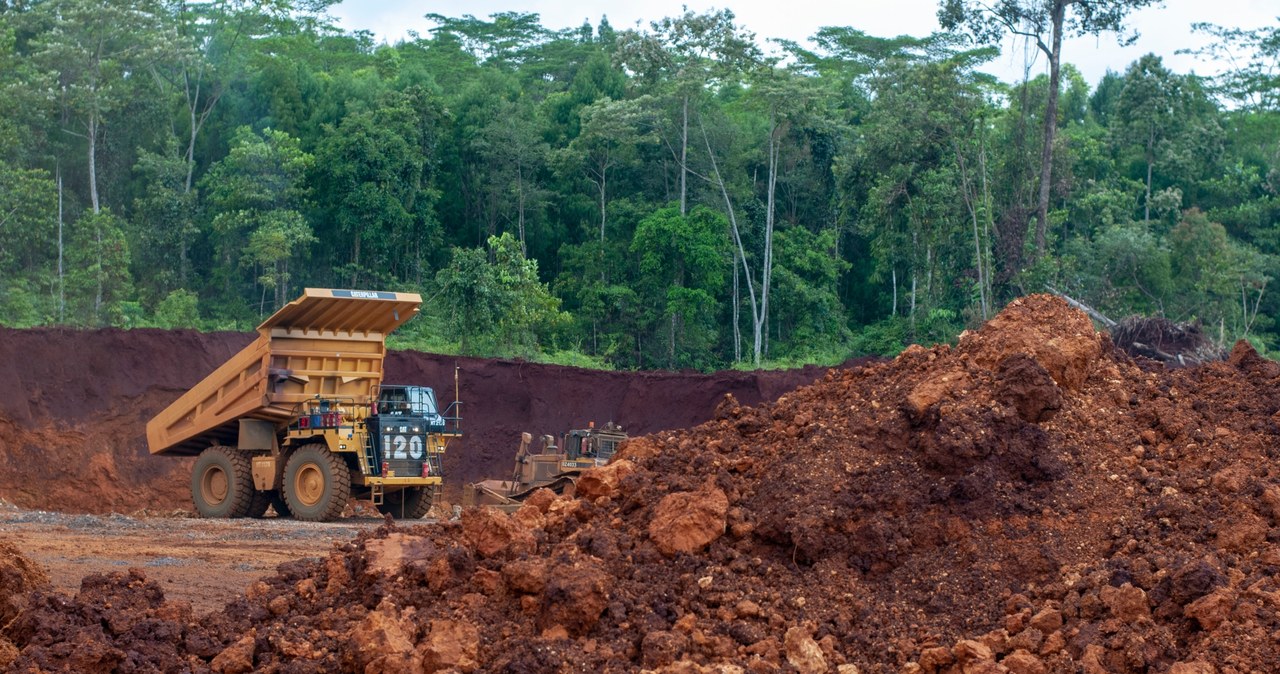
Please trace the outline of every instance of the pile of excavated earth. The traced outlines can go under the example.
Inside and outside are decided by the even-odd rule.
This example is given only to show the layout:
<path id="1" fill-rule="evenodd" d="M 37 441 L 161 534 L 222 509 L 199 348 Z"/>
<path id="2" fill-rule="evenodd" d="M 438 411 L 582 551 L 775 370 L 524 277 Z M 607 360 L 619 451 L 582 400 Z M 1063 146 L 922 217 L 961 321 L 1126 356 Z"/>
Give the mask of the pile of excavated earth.
<path id="1" fill-rule="evenodd" d="M 727 395 L 706 424 L 632 439 L 610 465 L 582 477 L 576 499 L 540 492 L 515 514 L 467 509 L 459 522 L 405 527 L 388 524 L 334 550 L 326 560 L 286 563 L 220 612 L 197 617 L 138 571 L 88 577 L 74 598 L 51 594 L 16 551 L 0 550 L 0 658 L 12 671 L 161 672 L 699 672 L 1124 673 L 1221 674 L 1272 671 L 1280 660 L 1280 472 L 1276 470 L 1280 368 L 1239 343 L 1228 361 L 1178 371 L 1128 358 L 1080 313 L 1054 297 L 1021 298 L 954 347 L 910 348 L 893 361 L 835 371 L 772 402 L 748 407 Z"/>

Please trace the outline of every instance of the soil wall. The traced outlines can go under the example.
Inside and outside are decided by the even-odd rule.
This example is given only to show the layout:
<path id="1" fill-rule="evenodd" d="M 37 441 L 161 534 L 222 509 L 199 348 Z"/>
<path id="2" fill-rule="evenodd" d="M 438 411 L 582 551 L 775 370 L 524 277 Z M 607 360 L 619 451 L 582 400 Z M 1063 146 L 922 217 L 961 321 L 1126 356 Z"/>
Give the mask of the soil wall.
<path id="1" fill-rule="evenodd" d="M 0 498 L 24 507 L 79 512 L 189 509 L 189 460 L 150 456 L 145 445 L 145 424 L 152 416 L 253 339 L 251 333 L 207 333 L 145 329 L 134 330 L 0 329 L 0 444 Z M 698 373 L 646 372 L 606 372 L 523 362 L 454 357 L 409 351 L 391 353 L 386 363 L 388 382 L 434 386 L 443 405 L 452 400 L 456 366 L 466 435 L 452 447 L 446 463 L 447 479 L 455 491 L 459 484 L 506 473 L 522 432 L 557 434 L 590 423 L 620 422 L 633 436 L 695 425 L 709 419 L 722 396 L 729 392 L 745 405 L 770 400 L 825 373 L 825 367 L 786 371 Z"/>

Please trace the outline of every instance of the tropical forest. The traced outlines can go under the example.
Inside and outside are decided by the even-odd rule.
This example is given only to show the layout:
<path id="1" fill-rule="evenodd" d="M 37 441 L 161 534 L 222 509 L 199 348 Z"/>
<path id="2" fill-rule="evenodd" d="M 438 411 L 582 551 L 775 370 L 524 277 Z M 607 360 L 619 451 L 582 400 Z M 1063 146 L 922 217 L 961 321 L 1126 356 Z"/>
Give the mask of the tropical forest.
<path id="1" fill-rule="evenodd" d="M 421 294 L 422 314 L 396 334 L 394 347 L 619 369 L 720 369 L 832 364 L 860 355 L 893 355 L 908 345 L 953 341 L 1023 294 L 1057 292 L 1105 317 L 1156 316 L 1195 325 L 1221 346 L 1246 338 L 1263 354 L 1280 347 L 1280 155 L 1280 29 L 1198 24 L 1193 29 L 1214 39 L 1196 54 L 1212 77 L 1174 71 L 1152 53 L 1087 82 L 1061 44 L 1064 35 L 1132 40 L 1131 13 L 1155 1 L 937 2 L 941 33 L 880 38 L 851 26 L 824 26 L 803 45 L 758 34 L 727 9 L 686 12 L 630 26 L 611 26 L 606 16 L 569 30 L 544 26 L 538 14 L 428 15 L 434 29 L 393 42 L 337 25 L 327 0 L 0 0 L 0 324 L 11 327 L 251 329 L 307 287 L 389 290 Z M 1005 82 L 983 70 L 1010 36 L 1020 36 L 1037 58 L 1024 77 Z"/>

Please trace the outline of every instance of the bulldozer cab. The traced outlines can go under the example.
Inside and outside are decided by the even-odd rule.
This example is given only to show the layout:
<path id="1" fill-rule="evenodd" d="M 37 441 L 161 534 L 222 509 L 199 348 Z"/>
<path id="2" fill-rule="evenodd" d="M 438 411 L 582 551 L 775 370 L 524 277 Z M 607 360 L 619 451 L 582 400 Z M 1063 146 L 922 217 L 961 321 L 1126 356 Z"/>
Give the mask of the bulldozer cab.
<path id="1" fill-rule="evenodd" d="M 532 434 L 523 433 L 510 477 L 504 480 L 494 479 L 474 483 L 464 492 L 463 501 L 465 505 L 486 505 L 513 511 L 531 494 L 539 488 L 547 488 L 559 494 L 572 494 L 578 477 L 583 470 L 605 465 L 629 435 L 619 426 L 611 422 L 598 429 L 593 425 L 585 429 L 570 430 L 563 436 L 561 445 L 557 447 L 555 437 L 550 435 L 541 436 L 535 445 Z"/>
<path id="2" fill-rule="evenodd" d="M 593 428 L 571 430 L 565 435 L 563 443 L 563 450 L 568 459 L 572 460 L 585 459 L 594 459 L 600 465 L 606 463 L 613 455 L 621 443 L 627 439 L 626 432 L 611 422 L 601 429 Z"/>

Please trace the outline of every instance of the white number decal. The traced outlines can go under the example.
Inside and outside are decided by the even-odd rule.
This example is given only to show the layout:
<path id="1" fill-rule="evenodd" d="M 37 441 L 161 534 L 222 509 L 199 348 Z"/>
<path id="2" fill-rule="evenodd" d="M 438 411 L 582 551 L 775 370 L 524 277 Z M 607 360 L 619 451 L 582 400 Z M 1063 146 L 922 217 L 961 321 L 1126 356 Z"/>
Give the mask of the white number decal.
<path id="1" fill-rule="evenodd" d="M 406 451 L 408 443 L 404 435 L 397 435 L 394 439 L 394 451 L 392 454 L 392 459 L 407 459 L 408 455 Z"/>
<path id="2" fill-rule="evenodd" d="M 424 453 L 423 448 L 423 441 L 421 436 L 412 436 L 409 440 L 409 454 L 412 459 L 421 459 Z"/>

